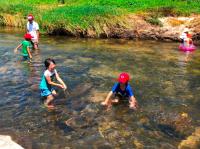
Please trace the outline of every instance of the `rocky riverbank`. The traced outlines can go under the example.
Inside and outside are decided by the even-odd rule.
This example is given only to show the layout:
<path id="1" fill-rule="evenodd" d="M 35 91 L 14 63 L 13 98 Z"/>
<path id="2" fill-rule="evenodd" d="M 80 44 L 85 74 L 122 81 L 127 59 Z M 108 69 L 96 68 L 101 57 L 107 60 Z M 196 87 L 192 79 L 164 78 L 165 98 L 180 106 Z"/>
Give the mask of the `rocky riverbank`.
<path id="1" fill-rule="evenodd" d="M 137 39 L 148 39 L 152 40 L 175 41 L 179 41 L 179 36 L 185 27 L 189 28 L 193 35 L 193 39 L 196 44 L 200 44 L 200 15 L 194 15 L 186 17 L 172 17 L 154 18 L 147 14 L 130 14 L 123 16 L 114 19 L 115 21 L 110 20 L 105 23 L 97 20 L 97 26 L 91 26 L 85 29 L 82 29 L 78 27 L 72 27 L 75 29 L 68 29 L 60 27 L 53 27 L 49 25 L 43 23 L 42 20 L 38 21 L 45 34 L 46 33 L 52 35 L 59 35 L 79 37 L 88 38 L 114 38 Z M 10 26 L 23 28 L 26 24 L 26 20 L 18 15 L 1 14 L 0 19 L 0 24 L 4 26 Z"/>

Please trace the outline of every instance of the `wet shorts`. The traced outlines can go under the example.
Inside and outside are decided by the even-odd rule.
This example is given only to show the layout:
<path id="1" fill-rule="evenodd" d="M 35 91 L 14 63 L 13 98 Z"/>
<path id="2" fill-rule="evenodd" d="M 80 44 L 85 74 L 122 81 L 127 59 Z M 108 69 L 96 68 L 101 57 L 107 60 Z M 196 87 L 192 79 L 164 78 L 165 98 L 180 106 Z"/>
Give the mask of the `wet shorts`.
<path id="1" fill-rule="evenodd" d="M 30 60 L 29 56 L 22 56 L 22 61 L 29 61 Z"/>
<path id="2" fill-rule="evenodd" d="M 41 96 L 44 97 L 51 95 L 53 90 L 55 89 L 51 89 L 51 91 L 48 89 L 40 89 L 41 93 Z"/>

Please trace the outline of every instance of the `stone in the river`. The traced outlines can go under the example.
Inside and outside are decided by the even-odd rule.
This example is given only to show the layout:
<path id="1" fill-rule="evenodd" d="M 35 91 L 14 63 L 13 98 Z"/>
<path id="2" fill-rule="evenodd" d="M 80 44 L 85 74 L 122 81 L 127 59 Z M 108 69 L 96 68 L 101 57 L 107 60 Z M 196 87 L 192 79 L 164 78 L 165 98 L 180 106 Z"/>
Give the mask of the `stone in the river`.
<path id="1" fill-rule="evenodd" d="M 6 136 L 0 135 L 0 149 L 25 149 L 19 145 L 12 140 L 10 136 Z"/>
<path id="2" fill-rule="evenodd" d="M 200 127 L 198 127 L 195 129 L 195 133 L 194 131 L 191 136 L 187 137 L 186 140 L 184 140 L 179 144 L 178 149 L 199 149 L 200 147 Z"/>
<path id="3" fill-rule="evenodd" d="M 144 147 L 144 145 L 136 139 L 136 140 L 133 141 L 134 146 L 135 144 L 136 149 L 143 149 Z"/>

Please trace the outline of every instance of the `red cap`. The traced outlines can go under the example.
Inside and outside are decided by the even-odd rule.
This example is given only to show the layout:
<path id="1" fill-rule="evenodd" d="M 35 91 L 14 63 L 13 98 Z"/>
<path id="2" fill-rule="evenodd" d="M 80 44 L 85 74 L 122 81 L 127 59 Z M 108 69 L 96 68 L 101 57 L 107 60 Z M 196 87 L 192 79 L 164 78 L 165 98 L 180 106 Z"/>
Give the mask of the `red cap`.
<path id="1" fill-rule="evenodd" d="M 28 33 L 24 35 L 25 40 L 26 39 L 29 39 L 34 38 L 29 34 Z"/>
<path id="2" fill-rule="evenodd" d="M 118 80 L 120 83 L 127 83 L 129 80 L 129 74 L 125 72 L 124 72 L 120 74 Z"/>
<path id="3" fill-rule="evenodd" d="M 29 14 L 27 18 L 27 19 L 31 21 L 32 20 L 34 20 L 34 18 L 32 14 Z"/>

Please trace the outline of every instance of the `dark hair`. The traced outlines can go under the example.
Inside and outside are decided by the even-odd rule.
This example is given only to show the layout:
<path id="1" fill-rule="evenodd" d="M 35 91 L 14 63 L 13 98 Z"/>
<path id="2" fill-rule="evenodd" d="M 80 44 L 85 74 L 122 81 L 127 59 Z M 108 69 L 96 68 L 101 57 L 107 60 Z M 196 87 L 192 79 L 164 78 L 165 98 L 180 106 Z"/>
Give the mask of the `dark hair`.
<path id="1" fill-rule="evenodd" d="M 51 62 L 55 64 L 56 64 L 54 60 L 51 58 L 47 58 L 44 62 L 46 68 L 47 70 Z"/>

